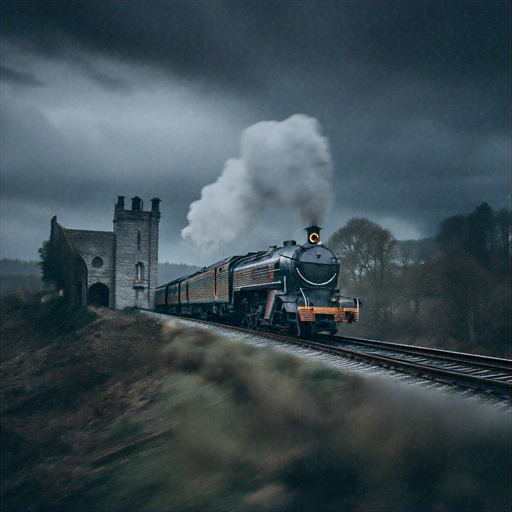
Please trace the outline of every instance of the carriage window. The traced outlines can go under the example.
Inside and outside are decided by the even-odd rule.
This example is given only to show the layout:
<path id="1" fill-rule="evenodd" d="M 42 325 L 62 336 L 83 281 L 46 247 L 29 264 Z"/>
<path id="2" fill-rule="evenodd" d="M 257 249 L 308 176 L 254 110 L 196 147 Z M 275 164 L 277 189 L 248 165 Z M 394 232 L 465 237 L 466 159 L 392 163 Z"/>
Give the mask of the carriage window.
<path id="1" fill-rule="evenodd" d="M 140 262 L 136 264 L 136 282 L 142 282 L 144 279 L 144 267 L 143 263 Z"/>

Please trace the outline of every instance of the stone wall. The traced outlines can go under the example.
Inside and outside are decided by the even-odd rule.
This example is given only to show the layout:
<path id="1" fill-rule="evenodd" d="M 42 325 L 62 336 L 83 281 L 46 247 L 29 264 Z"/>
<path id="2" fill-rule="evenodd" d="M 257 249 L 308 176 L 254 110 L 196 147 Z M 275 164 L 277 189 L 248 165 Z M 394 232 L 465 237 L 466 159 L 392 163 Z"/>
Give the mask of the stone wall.
<path id="1" fill-rule="evenodd" d="M 51 245 L 63 283 L 65 295 L 77 306 L 85 305 L 89 299 L 114 309 L 133 307 L 152 309 L 154 305 L 154 296 L 158 275 L 158 243 L 160 214 L 159 209 L 160 200 L 156 198 L 151 200 L 152 206 L 151 211 L 143 211 L 142 199 L 136 197 L 132 198 L 132 210 L 124 209 L 124 197 L 120 196 L 114 212 L 114 232 L 66 229 L 59 225 L 54 216 L 51 226 Z"/>
<path id="2" fill-rule="evenodd" d="M 159 225 L 160 213 L 151 212 L 152 216 L 152 220 L 150 228 L 149 255 L 150 253 L 149 281 L 148 283 L 150 300 L 149 305 L 150 309 L 154 309 L 154 302 L 155 292 L 158 280 L 158 256 L 159 234 Z"/>
<path id="3" fill-rule="evenodd" d="M 79 252 L 68 237 L 66 229 L 59 225 L 56 216 L 51 219 L 50 252 L 50 256 L 53 261 L 53 264 L 62 278 L 63 294 L 74 306 L 79 307 L 86 303 L 87 276 L 87 268 Z"/>
<path id="4" fill-rule="evenodd" d="M 151 211 L 116 209 L 114 216 L 115 250 L 115 308 L 120 309 L 133 306 L 144 308 L 152 308 L 154 303 L 154 295 L 157 279 L 158 255 L 158 230 L 160 213 Z M 137 264 L 143 264 L 143 271 L 141 279 L 137 279 Z"/>
<path id="5" fill-rule="evenodd" d="M 92 286 L 98 283 L 104 284 L 109 290 L 109 308 L 115 308 L 115 283 L 114 274 L 115 270 L 114 261 L 114 233 L 97 231 L 64 229 L 67 238 L 78 251 L 86 265 L 87 269 L 87 291 Z"/>

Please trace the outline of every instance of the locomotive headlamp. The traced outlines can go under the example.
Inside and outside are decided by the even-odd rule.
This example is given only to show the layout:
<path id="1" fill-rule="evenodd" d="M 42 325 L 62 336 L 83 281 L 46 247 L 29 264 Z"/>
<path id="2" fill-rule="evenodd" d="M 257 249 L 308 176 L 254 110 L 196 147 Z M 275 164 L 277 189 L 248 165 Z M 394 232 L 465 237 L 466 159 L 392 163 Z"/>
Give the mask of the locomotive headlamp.
<path id="1" fill-rule="evenodd" d="M 317 226 L 311 226 L 307 228 L 305 228 L 307 232 L 307 237 L 308 243 L 315 245 L 320 243 L 320 232 L 321 228 Z"/>
<path id="2" fill-rule="evenodd" d="M 317 244 L 319 242 L 320 238 L 319 234 L 317 233 L 311 233 L 309 237 L 309 241 L 313 244 Z"/>

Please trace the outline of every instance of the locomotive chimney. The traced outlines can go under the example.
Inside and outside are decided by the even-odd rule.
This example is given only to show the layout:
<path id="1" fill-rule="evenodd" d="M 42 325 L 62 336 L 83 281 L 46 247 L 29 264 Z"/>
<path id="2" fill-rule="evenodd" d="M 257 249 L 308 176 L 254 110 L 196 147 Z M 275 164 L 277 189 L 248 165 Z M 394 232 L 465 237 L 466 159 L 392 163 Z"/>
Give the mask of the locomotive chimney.
<path id="1" fill-rule="evenodd" d="M 307 231 L 307 243 L 309 244 L 316 245 L 320 243 L 320 232 L 321 228 L 317 226 L 313 225 L 304 229 Z"/>

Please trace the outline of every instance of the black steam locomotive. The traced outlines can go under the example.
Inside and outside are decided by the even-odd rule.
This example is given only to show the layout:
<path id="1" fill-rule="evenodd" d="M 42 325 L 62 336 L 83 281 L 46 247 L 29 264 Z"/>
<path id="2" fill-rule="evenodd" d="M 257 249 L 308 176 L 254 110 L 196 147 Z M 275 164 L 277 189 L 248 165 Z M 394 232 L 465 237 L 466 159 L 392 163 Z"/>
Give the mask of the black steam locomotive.
<path id="1" fill-rule="evenodd" d="M 335 333 L 340 322 L 358 322 L 360 301 L 341 296 L 337 284 L 340 264 L 335 254 L 321 243 L 319 226 L 307 227 L 307 242 L 301 246 L 293 240 L 285 241 L 282 247 L 271 246 L 269 250 L 240 256 L 232 256 L 188 276 L 183 277 L 157 287 L 155 295 L 155 307 L 157 311 L 227 322 L 255 329 L 292 333 L 300 336 L 321 332 Z"/>

